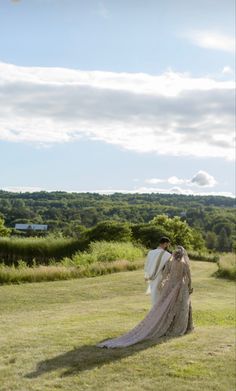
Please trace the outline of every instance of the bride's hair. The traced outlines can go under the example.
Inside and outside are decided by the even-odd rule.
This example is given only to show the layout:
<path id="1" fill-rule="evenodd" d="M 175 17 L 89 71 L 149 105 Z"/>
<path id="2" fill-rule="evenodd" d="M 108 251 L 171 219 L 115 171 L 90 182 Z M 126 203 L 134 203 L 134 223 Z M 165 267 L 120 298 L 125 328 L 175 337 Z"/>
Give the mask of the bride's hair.
<path id="1" fill-rule="evenodd" d="M 182 259 L 185 253 L 185 249 L 181 246 L 177 246 L 177 248 L 174 252 L 173 255 L 176 260 L 179 261 Z"/>

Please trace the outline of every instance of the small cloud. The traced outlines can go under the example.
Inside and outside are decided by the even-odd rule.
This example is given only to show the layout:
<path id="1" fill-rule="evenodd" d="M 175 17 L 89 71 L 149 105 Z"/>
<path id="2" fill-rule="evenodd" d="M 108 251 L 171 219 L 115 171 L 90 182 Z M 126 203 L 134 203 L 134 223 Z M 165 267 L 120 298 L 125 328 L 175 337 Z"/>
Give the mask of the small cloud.
<path id="1" fill-rule="evenodd" d="M 101 17 L 105 19 L 109 18 L 110 14 L 108 9 L 107 8 L 104 4 L 103 2 L 99 2 L 98 9 L 98 13 Z"/>
<path id="2" fill-rule="evenodd" d="M 179 177 L 173 176 L 167 179 L 154 178 L 148 179 L 145 180 L 145 183 L 151 184 L 156 185 L 154 184 L 164 183 L 168 183 L 173 185 L 177 185 L 182 184 L 188 182 L 188 180 L 177 178 Z"/>
<path id="3" fill-rule="evenodd" d="M 222 71 L 222 73 L 227 75 L 228 73 L 229 75 L 233 74 L 233 71 L 231 67 L 229 66 L 225 66 Z"/>
<path id="4" fill-rule="evenodd" d="M 154 185 L 159 183 L 163 183 L 166 182 L 166 179 L 152 178 L 148 179 L 147 180 L 146 178 L 145 183 L 151 184 L 155 184 Z"/>
<path id="5" fill-rule="evenodd" d="M 208 172 L 202 171 L 200 170 L 191 180 L 191 184 L 194 184 L 201 187 L 214 187 L 217 183 L 217 182 L 214 177 L 207 173 Z"/>
<path id="6" fill-rule="evenodd" d="M 235 51 L 235 41 L 233 37 L 218 32 L 210 31 L 200 31 L 196 30 L 198 31 L 193 31 L 188 33 L 186 35 L 191 42 L 200 47 L 208 49 L 219 50 L 225 51 L 230 53 L 234 53 Z"/>
<path id="7" fill-rule="evenodd" d="M 183 194 L 183 189 L 182 189 L 178 187 L 174 187 L 170 189 L 170 193 L 179 194 Z"/>
<path id="8" fill-rule="evenodd" d="M 188 182 L 188 180 L 177 178 L 179 177 L 173 176 L 169 178 L 168 179 L 167 181 L 169 184 L 176 185 L 182 184 Z"/>

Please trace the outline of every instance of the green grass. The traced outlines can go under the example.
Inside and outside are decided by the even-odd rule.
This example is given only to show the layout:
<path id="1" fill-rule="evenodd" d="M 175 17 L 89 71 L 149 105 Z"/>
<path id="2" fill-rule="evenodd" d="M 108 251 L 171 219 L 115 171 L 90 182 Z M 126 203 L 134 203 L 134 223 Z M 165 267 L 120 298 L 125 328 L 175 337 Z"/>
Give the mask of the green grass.
<path id="1" fill-rule="evenodd" d="M 79 390 L 126 391 L 152 390 L 159 391 L 233 391 L 235 387 L 234 377 L 235 373 L 234 358 L 235 287 L 232 281 L 214 278 L 213 274 L 217 268 L 217 264 L 194 261 L 192 267 L 194 293 L 192 299 L 195 328 L 194 333 L 181 337 L 167 340 L 163 339 L 160 344 L 142 343 L 123 349 L 109 350 L 96 348 L 95 344 L 106 338 L 118 336 L 128 330 L 144 317 L 150 307 L 150 297 L 144 294 L 146 287 L 144 283 L 142 270 L 112 274 L 99 277 L 73 280 L 14 285 L 4 285 L 0 287 L 0 344 L 1 348 L 0 363 L 0 391 L 75 391 Z"/>
<path id="2" fill-rule="evenodd" d="M 233 253 L 226 253 L 220 257 L 220 259 L 218 263 L 218 270 L 216 274 L 218 277 L 227 278 L 229 279 L 236 280 L 236 255 Z"/>

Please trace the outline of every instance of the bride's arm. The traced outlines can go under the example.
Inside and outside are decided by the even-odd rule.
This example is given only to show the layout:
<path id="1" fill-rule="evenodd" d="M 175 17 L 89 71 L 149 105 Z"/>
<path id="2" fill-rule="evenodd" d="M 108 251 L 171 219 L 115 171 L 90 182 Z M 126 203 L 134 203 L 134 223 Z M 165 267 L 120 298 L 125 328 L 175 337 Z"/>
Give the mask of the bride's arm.
<path id="1" fill-rule="evenodd" d="M 193 289 L 192 288 L 192 284 L 191 273 L 190 269 L 189 264 L 185 262 L 185 272 L 187 276 L 188 280 L 188 283 L 189 293 L 192 293 Z"/>
<path id="2" fill-rule="evenodd" d="M 160 289 L 162 289 L 163 288 L 165 284 L 168 279 L 169 274 L 171 269 L 172 263 L 172 258 L 170 258 L 166 263 L 164 267 L 163 266 L 162 277 L 159 284 Z"/>
<path id="3" fill-rule="evenodd" d="M 165 279 L 170 272 L 172 263 L 171 258 L 166 262 L 166 263 L 163 268 L 162 275 L 164 279 L 165 276 Z"/>

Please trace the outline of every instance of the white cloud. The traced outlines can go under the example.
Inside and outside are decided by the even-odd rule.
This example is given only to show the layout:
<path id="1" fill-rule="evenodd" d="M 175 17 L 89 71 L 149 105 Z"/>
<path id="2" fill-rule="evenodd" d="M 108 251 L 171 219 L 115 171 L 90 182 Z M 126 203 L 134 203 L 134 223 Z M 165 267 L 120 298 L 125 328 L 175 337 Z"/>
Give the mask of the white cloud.
<path id="1" fill-rule="evenodd" d="M 232 75 L 233 73 L 233 71 L 231 67 L 229 66 L 224 66 L 223 70 L 222 71 L 223 74 L 226 75 Z"/>
<path id="2" fill-rule="evenodd" d="M 230 53 L 234 53 L 235 51 L 235 41 L 233 37 L 218 32 L 212 31 L 203 31 L 199 30 L 201 31 L 193 31 L 187 32 L 189 33 L 184 36 L 187 36 L 191 41 L 192 42 L 198 46 L 201 47 L 208 49 L 220 50 L 225 51 Z"/>
<path id="3" fill-rule="evenodd" d="M 173 185 L 182 184 L 188 182 L 188 180 L 177 178 L 179 177 L 173 176 L 167 179 L 152 178 L 148 179 L 145 180 L 145 183 L 151 184 L 156 185 L 154 184 L 164 183 L 168 183 Z"/>
<path id="4" fill-rule="evenodd" d="M 191 178 L 193 179 L 187 179 L 179 178 L 175 176 L 170 177 L 167 179 L 163 179 L 155 178 L 147 179 L 146 178 L 145 183 L 156 185 L 154 184 L 165 183 L 175 185 L 179 185 L 184 184 L 188 186 L 189 185 L 196 185 L 200 187 L 214 187 L 217 183 L 217 182 L 213 176 L 212 176 L 208 173 L 204 171 L 200 170 Z"/>
<path id="5" fill-rule="evenodd" d="M 221 157 L 234 160 L 234 81 L 219 81 L 208 78 L 194 78 L 186 74 L 181 74 L 170 71 L 158 76 L 153 75 L 74 70 L 61 68 L 52 68 L 22 67 L 0 63 L 0 139 L 15 142 L 27 142 L 46 145 L 71 141 L 84 137 L 93 140 L 99 140 L 141 153 L 156 153 L 164 155 L 210 157 Z"/>
<path id="6" fill-rule="evenodd" d="M 109 18 L 110 14 L 108 10 L 108 9 L 103 2 L 99 2 L 98 7 L 98 13 L 101 17 L 105 19 Z"/>
<path id="7" fill-rule="evenodd" d="M 187 182 L 187 180 L 178 178 L 179 177 L 173 176 L 169 178 L 168 179 L 168 183 L 172 184 L 173 185 L 183 184 Z"/>
<path id="8" fill-rule="evenodd" d="M 145 182 L 149 184 L 154 184 L 154 185 L 159 183 L 163 183 L 167 181 L 165 179 L 153 178 L 149 178 L 151 179 L 146 179 Z"/>
<path id="9" fill-rule="evenodd" d="M 191 183 L 202 187 L 214 187 L 217 183 L 217 182 L 214 177 L 207 173 L 208 172 L 202 171 L 200 170 L 197 174 L 196 173 L 192 179 L 191 178 Z"/>
<path id="10" fill-rule="evenodd" d="M 196 185 L 200 187 L 214 187 L 217 183 L 216 179 L 213 176 L 206 172 L 202 170 L 199 170 L 191 179 L 187 179 L 179 178 L 175 176 L 170 177 L 167 179 L 163 179 L 153 178 L 145 180 L 146 183 L 151 184 L 166 183 L 174 185 L 179 185 L 184 184 L 188 186 L 195 185 Z"/>

